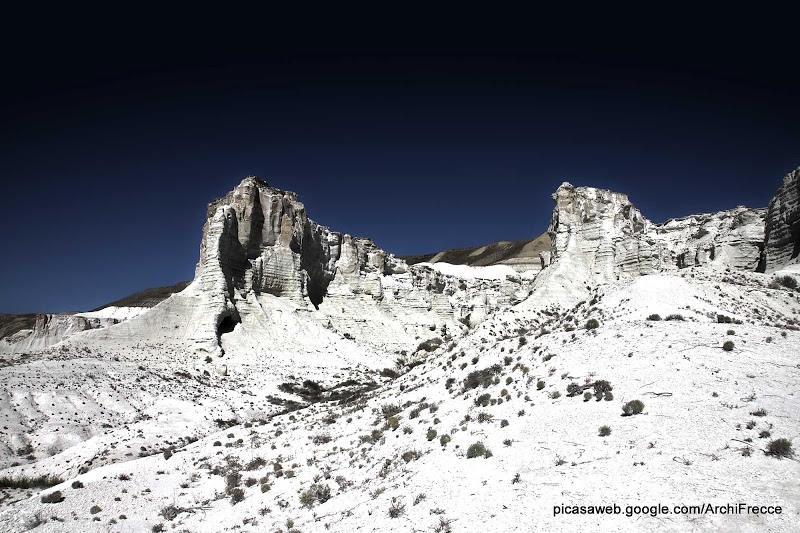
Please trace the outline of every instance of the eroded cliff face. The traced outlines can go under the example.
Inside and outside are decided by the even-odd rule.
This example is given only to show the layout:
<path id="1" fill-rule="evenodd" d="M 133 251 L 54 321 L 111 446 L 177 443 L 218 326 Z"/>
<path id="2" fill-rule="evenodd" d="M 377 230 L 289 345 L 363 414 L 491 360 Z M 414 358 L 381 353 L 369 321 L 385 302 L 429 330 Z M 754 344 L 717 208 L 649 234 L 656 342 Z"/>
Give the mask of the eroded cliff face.
<path id="1" fill-rule="evenodd" d="M 113 321 L 67 314 L 51 314 L 37 313 L 33 318 L 32 327 L 20 329 L 0 339 L 0 353 L 6 353 L 11 354 L 46 349 L 79 332 L 103 327 L 113 323 Z"/>
<path id="2" fill-rule="evenodd" d="M 272 188 L 265 181 L 251 176 L 242 181 L 231 193 L 209 204 L 207 221 L 204 228 L 200 262 L 197 267 L 196 278 L 204 276 L 208 270 L 214 271 L 221 270 L 229 296 L 235 300 L 235 291 L 271 294 L 279 297 L 288 298 L 298 303 L 309 301 L 316 307 L 322 302 L 333 280 L 339 285 L 348 283 L 355 292 L 371 291 L 368 278 L 406 271 L 405 263 L 375 246 L 372 241 L 331 231 L 308 218 L 303 204 L 299 202 L 295 193 Z"/>
<path id="3" fill-rule="evenodd" d="M 408 349 L 429 338 L 441 337 L 482 320 L 495 311 L 524 299 L 530 290 L 530 281 L 513 276 L 506 280 L 461 279 L 439 273 L 424 265 L 409 268 L 406 263 L 376 246 L 372 240 L 334 232 L 308 218 L 304 206 L 294 193 L 273 188 L 260 178 L 248 177 L 227 195 L 210 204 L 194 283 L 206 293 L 223 295 L 223 301 L 217 307 L 216 328 L 227 337 L 222 349 L 236 350 L 247 343 L 247 330 L 254 332 L 288 302 L 327 330 L 383 348 Z"/>
<path id="4" fill-rule="evenodd" d="M 743 207 L 712 214 L 694 215 L 657 224 L 652 223 L 633 205 L 625 194 L 588 187 L 576 187 L 564 182 L 553 196 L 555 206 L 548 232 L 552 240 L 550 255 L 542 254 L 543 273 L 536 280 L 535 296 L 541 300 L 567 304 L 586 297 L 593 286 L 632 277 L 695 266 L 705 266 L 713 268 L 755 271 L 759 264 L 763 247 L 764 224 L 766 209 L 751 209 Z"/>
<path id="5" fill-rule="evenodd" d="M 764 258 L 763 269 L 767 271 L 774 271 L 788 264 L 797 264 L 800 253 L 800 167 L 787 174 L 784 178 L 783 184 L 778 190 L 769 205 L 766 217 Z"/>

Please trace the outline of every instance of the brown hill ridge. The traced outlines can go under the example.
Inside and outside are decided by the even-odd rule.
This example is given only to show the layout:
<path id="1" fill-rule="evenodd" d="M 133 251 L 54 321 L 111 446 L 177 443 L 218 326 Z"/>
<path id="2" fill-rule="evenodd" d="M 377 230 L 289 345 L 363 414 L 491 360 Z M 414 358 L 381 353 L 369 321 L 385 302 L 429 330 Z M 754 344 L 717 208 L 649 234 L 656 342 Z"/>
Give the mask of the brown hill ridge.
<path id="1" fill-rule="evenodd" d="M 453 264 L 475 266 L 487 266 L 500 264 L 510 266 L 519 272 L 530 270 L 540 270 L 542 266 L 539 256 L 540 252 L 549 252 L 551 247 L 551 240 L 547 233 L 543 233 L 533 238 L 516 241 L 499 241 L 481 246 L 451 249 L 427 254 L 398 256 L 410 265 L 425 262 L 433 263 L 442 262 Z"/>

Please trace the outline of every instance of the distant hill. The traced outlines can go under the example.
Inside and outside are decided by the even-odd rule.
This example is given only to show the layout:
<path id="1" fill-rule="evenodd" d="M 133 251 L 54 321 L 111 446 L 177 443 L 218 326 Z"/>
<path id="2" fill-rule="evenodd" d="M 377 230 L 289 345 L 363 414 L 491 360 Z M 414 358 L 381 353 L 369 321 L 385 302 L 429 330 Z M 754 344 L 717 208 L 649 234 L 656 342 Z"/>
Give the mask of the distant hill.
<path id="1" fill-rule="evenodd" d="M 451 249 L 443 251 L 417 255 L 398 256 L 410 265 L 424 262 L 443 262 L 454 264 L 476 266 L 485 266 L 501 264 L 512 266 L 518 271 L 532 270 L 540 270 L 541 266 L 538 253 L 550 250 L 551 242 L 547 232 L 530 239 L 515 241 L 500 241 L 477 247 Z"/>
<path id="2" fill-rule="evenodd" d="M 37 313 L 32 313 L 19 315 L 3 314 L 0 313 L 0 339 L 18 332 L 19 331 L 25 329 L 33 329 L 36 322 Z"/>
<path id="3" fill-rule="evenodd" d="M 153 307 L 170 296 L 171 294 L 179 292 L 186 288 L 192 281 L 184 281 L 173 285 L 146 289 L 135 293 L 117 300 L 103 305 L 90 311 L 96 311 L 110 306 L 121 307 Z"/>

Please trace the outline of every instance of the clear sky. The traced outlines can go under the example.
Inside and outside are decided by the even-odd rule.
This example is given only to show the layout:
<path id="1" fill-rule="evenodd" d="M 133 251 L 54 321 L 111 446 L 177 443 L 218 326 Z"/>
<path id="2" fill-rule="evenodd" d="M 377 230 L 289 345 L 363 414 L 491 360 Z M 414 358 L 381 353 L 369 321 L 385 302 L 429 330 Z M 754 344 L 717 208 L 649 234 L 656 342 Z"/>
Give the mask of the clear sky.
<path id="1" fill-rule="evenodd" d="M 315 33 L 314 39 L 289 39 L 272 24 L 253 31 L 197 29 L 183 33 L 168 25 L 148 31 L 110 28 L 69 28 L 43 25 L 23 46 L 6 35 L 0 106 L 0 174 L 3 186 L 0 277 L 0 313 L 86 310 L 145 288 L 170 284 L 193 278 L 207 202 L 226 193 L 248 173 L 260 176 L 276 187 L 296 191 L 312 219 L 334 230 L 371 238 L 390 253 L 409 254 L 533 237 L 546 230 L 552 210 L 551 194 L 562 181 L 623 191 L 653 221 L 740 206 L 766 206 L 786 173 L 800 165 L 800 77 L 791 33 L 756 35 L 729 28 L 710 34 L 704 26 L 693 32 L 645 29 L 632 35 L 574 27 L 563 39 L 519 37 L 459 45 L 429 32 L 385 35 L 375 27 L 366 40 L 354 37 L 340 41 L 337 32 Z"/>

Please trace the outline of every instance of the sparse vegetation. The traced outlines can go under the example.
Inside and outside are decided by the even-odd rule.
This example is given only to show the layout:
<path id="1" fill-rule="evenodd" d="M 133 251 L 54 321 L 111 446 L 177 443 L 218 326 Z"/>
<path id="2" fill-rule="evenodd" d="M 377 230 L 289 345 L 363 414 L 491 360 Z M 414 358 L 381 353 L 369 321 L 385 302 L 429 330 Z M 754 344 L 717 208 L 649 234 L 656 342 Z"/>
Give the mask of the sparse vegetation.
<path id="1" fill-rule="evenodd" d="M 54 491 L 54 492 L 41 496 L 41 503 L 59 503 L 65 499 L 60 491 Z"/>
<path id="2" fill-rule="evenodd" d="M 722 349 L 726 351 L 731 351 L 733 350 L 735 346 L 733 341 L 727 341 L 723 344 Z"/>
<path id="3" fill-rule="evenodd" d="M 661 316 L 658 314 L 652 314 L 647 317 L 647 320 L 652 321 L 659 321 L 661 320 Z"/>
<path id="4" fill-rule="evenodd" d="M 487 448 L 486 448 L 482 442 L 478 441 L 468 447 L 467 452 L 467 458 L 474 458 L 482 456 L 487 458 L 491 456 L 491 451 Z"/>
<path id="5" fill-rule="evenodd" d="M 766 449 L 765 454 L 779 459 L 786 458 L 790 458 L 794 456 L 795 452 L 791 443 L 788 439 L 783 438 L 779 438 L 769 442 Z"/>
<path id="6" fill-rule="evenodd" d="M 408 450 L 401 455 L 401 458 L 407 463 L 411 462 L 411 461 L 419 459 L 422 455 L 422 453 L 416 450 Z"/>
<path id="7" fill-rule="evenodd" d="M 392 499 L 388 513 L 391 518 L 397 518 L 403 514 L 405 510 L 405 506 L 399 498 L 392 498 Z"/>
<path id="8" fill-rule="evenodd" d="M 502 367 L 499 363 L 495 365 L 479 370 L 474 371 L 469 373 L 465 379 L 463 385 L 463 389 L 466 390 L 474 389 L 480 386 L 484 386 L 485 387 L 491 385 L 494 377 L 502 372 Z"/>
<path id="9" fill-rule="evenodd" d="M 329 500 L 331 496 L 331 488 L 326 484 L 313 483 L 309 489 L 301 493 L 300 498 L 300 502 L 303 507 L 311 508 L 315 503 L 323 503 Z"/>
<path id="10" fill-rule="evenodd" d="M 605 437 L 611 434 L 611 429 L 608 425 L 604 425 L 599 428 L 599 436 L 604 437 Z"/>
<path id="11" fill-rule="evenodd" d="M 54 486 L 63 483 L 63 479 L 47 474 L 49 475 L 33 476 L 35 477 L 20 476 L 16 477 L 4 476 L 0 477 L 0 488 L 30 489 L 31 488 L 45 488 Z"/>
<path id="12" fill-rule="evenodd" d="M 600 326 L 599 321 L 593 318 L 588 320 L 585 324 L 585 329 L 590 330 L 596 329 Z"/>
<path id="13" fill-rule="evenodd" d="M 783 275 L 775 278 L 770 284 L 770 288 L 787 288 L 795 291 L 798 287 L 798 283 L 794 277 L 787 275 Z"/>
<path id="14" fill-rule="evenodd" d="M 643 411 L 644 405 L 642 401 L 638 400 L 632 400 L 624 404 L 622 408 L 624 416 L 630 416 L 634 415 L 639 414 Z"/>

